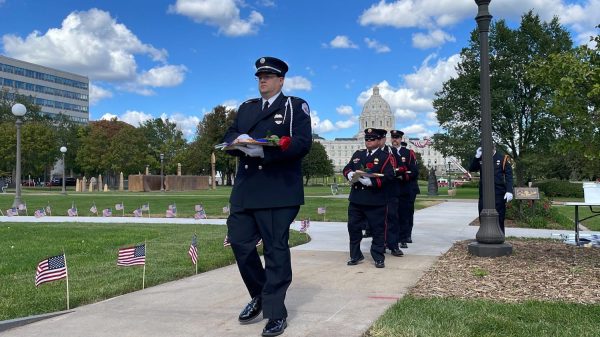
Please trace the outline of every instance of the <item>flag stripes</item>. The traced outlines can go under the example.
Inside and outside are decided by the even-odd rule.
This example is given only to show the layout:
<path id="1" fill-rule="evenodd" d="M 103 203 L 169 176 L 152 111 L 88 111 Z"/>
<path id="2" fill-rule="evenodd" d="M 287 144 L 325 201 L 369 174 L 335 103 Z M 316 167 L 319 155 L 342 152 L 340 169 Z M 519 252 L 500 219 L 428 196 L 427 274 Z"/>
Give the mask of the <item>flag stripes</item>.
<path id="1" fill-rule="evenodd" d="M 62 254 L 57 256 L 51 257 L 40 262 L 37 267 L 35 279 L 35 283 L 36 287 L 44 283 L 53 281 L 61 279 L 67 277 L 67 271 L 64 254 Z"/>
<path id="2" fill-rule="evenodd" d="M 141 244 L 133 247 L 120 248 L 118 252 L 118 256 L 117 265 L 120 266 L 128 266 L 141 265 L 145 265 L 145 244 Z"/>

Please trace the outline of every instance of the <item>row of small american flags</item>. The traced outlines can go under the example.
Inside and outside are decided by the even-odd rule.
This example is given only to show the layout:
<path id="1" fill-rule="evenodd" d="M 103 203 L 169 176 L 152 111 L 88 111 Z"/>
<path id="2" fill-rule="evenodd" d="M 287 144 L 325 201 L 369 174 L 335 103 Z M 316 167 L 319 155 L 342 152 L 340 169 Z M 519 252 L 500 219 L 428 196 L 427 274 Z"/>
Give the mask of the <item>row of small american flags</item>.
<path id="1" fill-rule="evenodd" d="M 94 204 L 89 209 L 89 213 L 96 216 L 109 217 L 113 216 L 113 208 L 105 208 L 101 210 Z M 17 207 L 13 207 L 6 210 L 6 216 L 19 216 L 24 211 L 28 216 L 27 206 L 23 203 Z M 148 217 L 150 217 L 150 206 L 148 202 L 139 207 L 135 208 L 132 213 L 134 217 L 143 217 L 145 211 Z M 196 219 L 207 219 L 207 214 L 202 204 L 198 204 L 194 206 L 194 213 L 193 217 Z M 49 205 L 43 208 L 35 209 L 34 216 L 38 218 L 52 215 L 52 207 Z M 177 217 L 177 207 L 175 203 L 168 205 L 164 216 L 168 218 L 173 218 Z M 71 207 L 67 209 L 67 215 L 70 217 L 75 217 L 80 215 L 78 208 L 77 208 L 73 202 Z M 125 217 L 125 207 L 123 202 L 114 205 L 114 209 L 117 211 L 121 211 L 121 215 Z M 229 206 L 223 206 L 223 214 L 229 214 Z"/>

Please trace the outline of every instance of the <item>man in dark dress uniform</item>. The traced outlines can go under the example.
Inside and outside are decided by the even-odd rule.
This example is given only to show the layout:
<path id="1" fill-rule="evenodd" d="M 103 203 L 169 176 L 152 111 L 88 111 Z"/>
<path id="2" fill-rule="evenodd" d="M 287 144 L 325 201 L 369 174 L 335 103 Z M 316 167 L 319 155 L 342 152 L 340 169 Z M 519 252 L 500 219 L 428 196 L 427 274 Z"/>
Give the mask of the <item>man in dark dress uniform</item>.
<path id="1" fill-rule="evenodd" d="M 494 143 L 493 150 L 494 181 L 495 203 L 495 208 L 498 213 L 499 224 L 503 234 L 505 231 L 504 223 L 506 210 L 506 203 L 511 201 L 513 198 L 513 184 L 512 167 L 507 156 L 496 153 L 496 148 Z M 476 150 L 476 154 L 469 168 L 469 171 L 474 172 L 480 171 L 482 167 L 482 163 L 481 159 L 482 153 L 482 148 L 480 147 Z M 479 213 L 480 215 L 483 208 L 483 196 L 482 180 L 480 180 L 479 187 L 479 200 L 478 205 Z"/>
<path id="2" fill-rule="evenodd" d="M 230 198 L 230 214 L 227 220 L 228 235 L 241 276 L 252 299 L 239 315 L 239 321 L 243 324 L 253 321 L 261 312 L 268 321 L 263 331 L 262 336 L 275 336 L 281 334 L 287 326 L 287 312 L 284 302 L 287 290 L 292 280 L 290 252 L 288 244 L 290 226 L 304 201 L 301 167 L 302 158 L 309 152 L 312 139 L 309 105 L 300 98 L 286 96 L 281 92 L 288 67 L 284 61 L 271 57 L 262 57 L 256 61 L 256 74 L 261 98 L 248 100 L 239 107 L 236 119 L 226 132 L 223 141 L 232 144 L 227 153 L 239 157 L 239 164 Z M 277 146 L 265 146 L 247 143 L 273 135 L 280 137 Z M 263 266 L 255 245 L 261 237 L 263 241 L 265 266 Z"/>
<path id="3" fill-rule="evenodd" d="M 414 200 L 416 197 L 414 186 L 417 182 L 418 178 L 418 167 L 415 154 L 412 150 L 408 150 L 406 146 L 402 147 L 402 139 L 404 132 L 397 130 L 391 130 L 392 146 L 396 149 L 398 155 L 398 159 L 396 174 L 398 181 L 398 203 L 399 235 L 400 248 L 408 248 L 407 244 L 410 240 L 412 228 L 410 222 L 411 215 L 414 211 Z"/>
<path id="4" fill-rule="evenodd" d="M 387 202 L 386 217 L 386 222 L 385 245 L 390 251 L 393 256 L 402 256 L 404 255 L 402 251 L 399 247 L 399 238 L 400 230 L 399 215 L 398 213 L 399 209 L 400 179 L 395 179 L 384 186 L 386 193 Z M 391 157 L 391 161 L 394 172 L 397 172 L 398 164 L 400 159 L 399 154 L 396 148 L 385 144 L 385 136 L 381 141 L 381 149 Z M 390 131 L 391 137 L 394 137 L 396 130 Z"/>
<path id="5" fill-rule="evenodd" d="M 347 165 L 343 168 L 343 174 L 351 182 L 351 190 L 349 198 L 348 215 L 348 228 L 350 244 L 350 259 L 346 264 L 355 265 L 364 259 L 360 246 L 362 238 L 362 228 L 365 221 L 367 221 L 372 234 L 371 255 L 377 268 L 384 268 L 385 252 L 384 246 L 386 229 L 385 225 L 387 200 L 384 185 L 390 183 L 394 175 L 391 158 L 388 154 L 380 149 L 378 140 L 385 134 L 385 130 L 369 128 L 365 130 L 365 140 L 366 148 L 355 152 Z M 364 176 L 357 179 L 353 179 L 359 170 L 373 174 L 378 174 L 370 177 Z"/>

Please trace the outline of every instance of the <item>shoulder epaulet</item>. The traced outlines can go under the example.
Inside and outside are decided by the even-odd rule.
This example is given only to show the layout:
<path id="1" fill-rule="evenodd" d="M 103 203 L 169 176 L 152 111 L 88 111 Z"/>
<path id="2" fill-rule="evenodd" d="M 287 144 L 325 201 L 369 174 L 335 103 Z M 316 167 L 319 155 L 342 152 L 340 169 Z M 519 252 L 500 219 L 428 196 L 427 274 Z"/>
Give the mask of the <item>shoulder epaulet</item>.
<path id="1" fill-rule="evenodd" d="M 503 159 L 502 166 L 502 171 L 505 172 L 505 167 L 507 162 L 511 163 L 510 162 L 510 156 L 505 154 Z"/>
<path id="2" fill-rule="evenodd" d="M 361 149 L 357 150 L 358 152 L 362 151 L 366 151 L 366 147 L 365 149 Z"/>

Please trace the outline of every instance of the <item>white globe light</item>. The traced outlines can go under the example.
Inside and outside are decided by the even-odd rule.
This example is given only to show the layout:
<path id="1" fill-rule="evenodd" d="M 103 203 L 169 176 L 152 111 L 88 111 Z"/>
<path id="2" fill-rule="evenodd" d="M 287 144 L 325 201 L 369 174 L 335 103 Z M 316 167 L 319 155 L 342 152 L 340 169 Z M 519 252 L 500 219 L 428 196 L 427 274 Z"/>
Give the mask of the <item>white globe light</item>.
<path id="1" fill-rule="evenodd" d="M 22 104 L 18 103 L 12 106 L 12 111 L 13 115 L 18 116 L 16 117 L 21 117 L 25 115 L 27 111 L 26 107 Z"/>
<path id="2" fill-rule="evenodd" d="M 67 152 L 67 148 L 65 146 L 61 146 L 63 147 L 60 147 L 60 152 L 65 153 Z"/>

